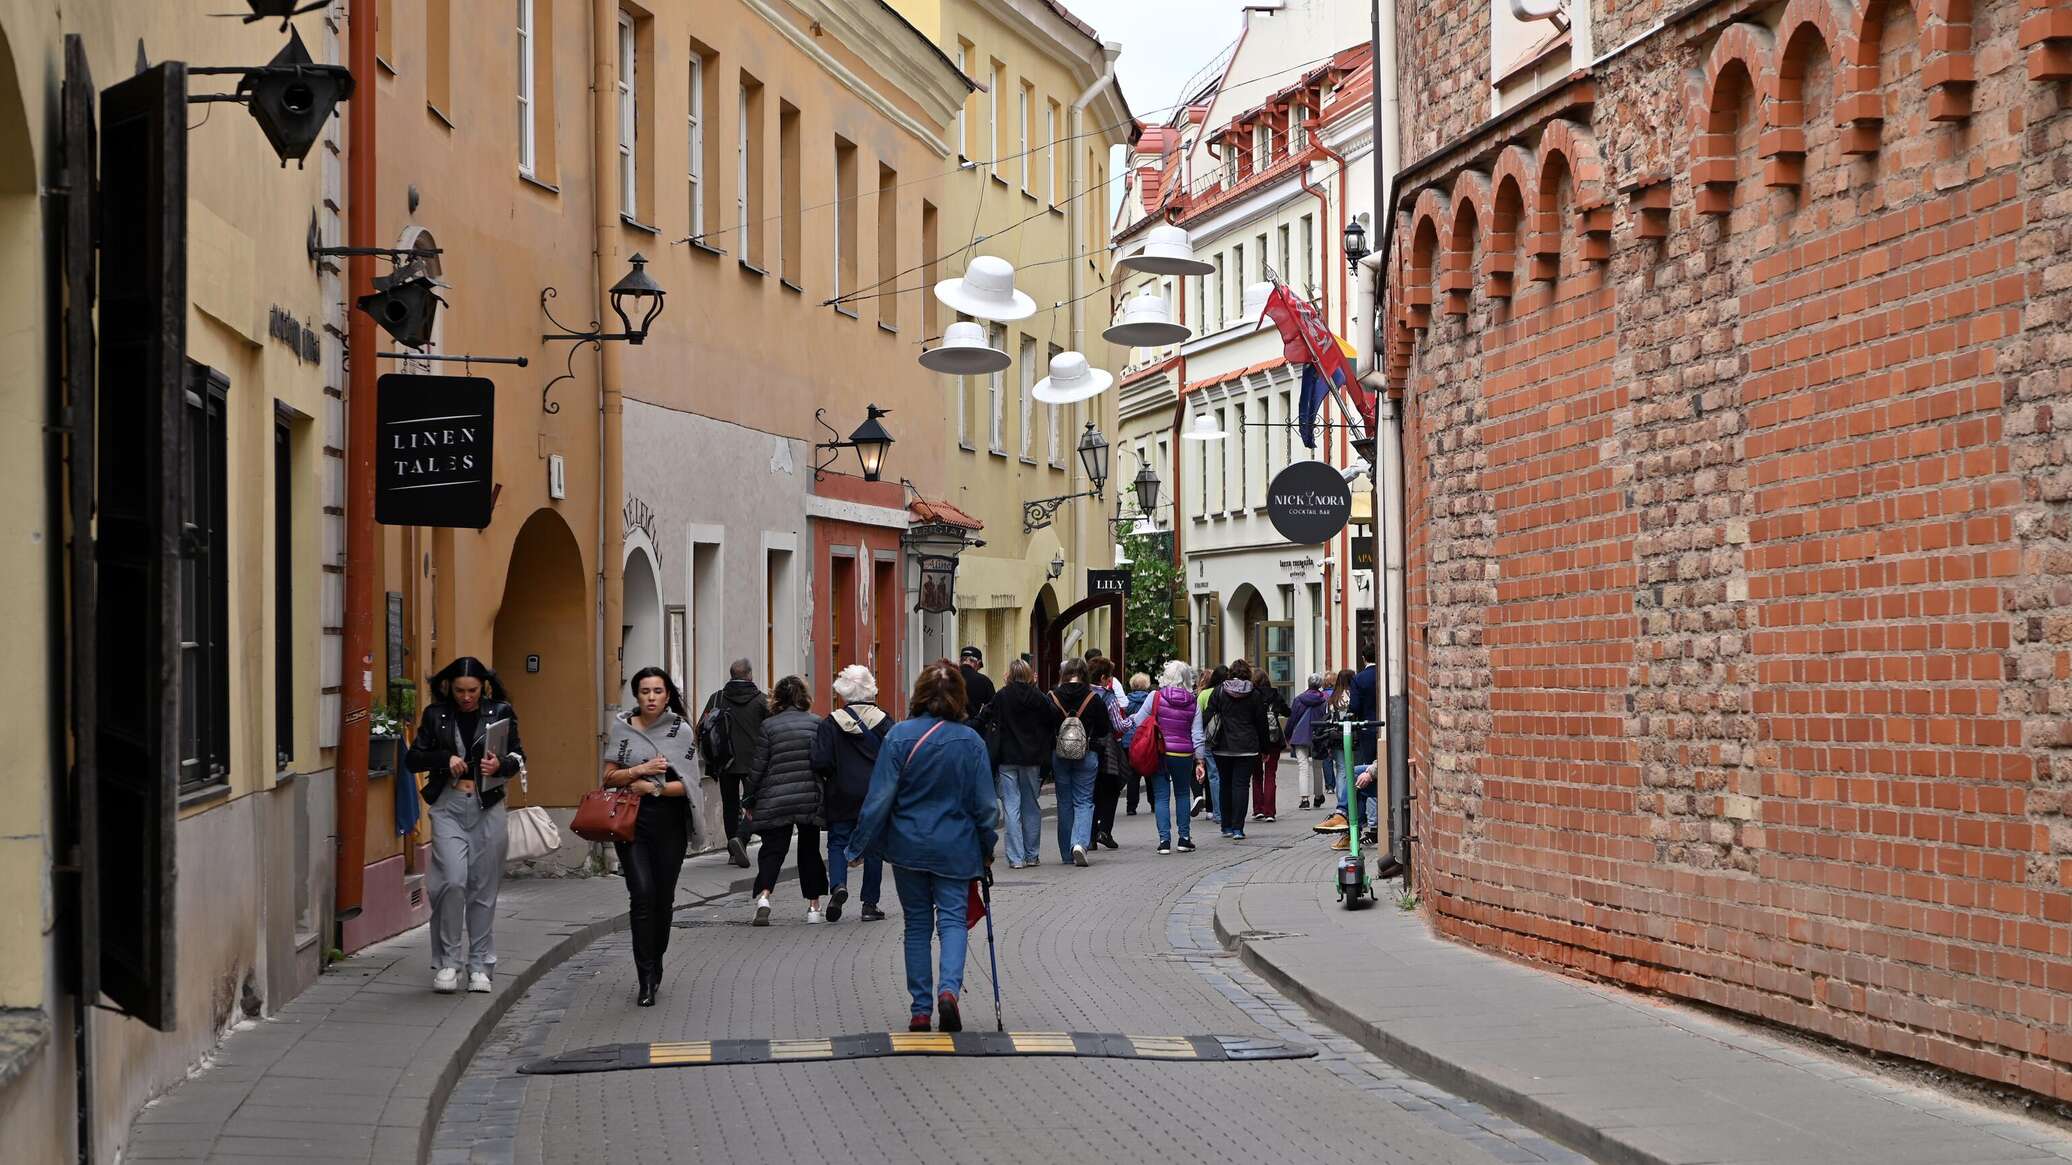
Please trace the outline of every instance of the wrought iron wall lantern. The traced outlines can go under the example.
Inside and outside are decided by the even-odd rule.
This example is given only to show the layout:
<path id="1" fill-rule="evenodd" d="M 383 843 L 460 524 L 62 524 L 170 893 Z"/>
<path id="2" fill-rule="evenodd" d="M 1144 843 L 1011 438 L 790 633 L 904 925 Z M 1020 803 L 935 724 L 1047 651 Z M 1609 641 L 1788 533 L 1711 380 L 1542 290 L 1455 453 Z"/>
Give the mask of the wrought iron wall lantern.
<path id="1" fill-rule="evenodd" d="M 815 450 L 828 452 L 827 458 L 814 465 L 814 480 L 822 480 L 825 471 L 834 464 L 843 449 L 854 449 L 857 454 L 863 479 L 872 482 L 880 481 L 885 454 L 894 440 L 878 419 L 889 414 L 891 410 L 882 409 L 874 404 L 867 405 L 867 418 L 851 435 L 847 441 L 840 440 L 838 431 L 824 421 L 825 408 L 816 410 L 814 421 L 836 436 L 837 440 L 815 444 Z"/>
<path id="2" fill-rule="evenodd" d="M 605 333 L 599 320 L 592 320 L 587 330 L 572 331 L 552 315 L 548 302 L 558 297 L 558 290 L 551 286 L 544 288 L 540 296 L 541 310 L 551 324 L 561 331 L 542 334 L 541 342 L 574 341 L 568 353 L 567 372 L 549 381 L 542 391 L 542 410 L 551 414 L 560 412 L 559 404 L 548 399 L 554 387 L 560 381 L 574 378 L 573 363 L 576 354 L 586 344 L 599 347 L 606 342 L 624 342 L 637 346 L 644 343 L 654 322 L 663 311 L 666 292 L 644 272 L 648 259 L 636 252 L 630 259 L 630 270 L 608 292 L 610 307 L 621 322 L 623 330 L 617 333 Z"/>
<path id="3" fill-rule="evenodd" d="M 984 545 L 983 539 L 972 538 L 966 528 L 952 523 L 933 521 L 910 526 L 902 536 L 902 541 L 912 553 L 919 572 L 919 582 L 914 610 L 926 614 L 954 613 L 955 579 L 959 556 L 966 548 Z"/>
<path id="4" fill-rule="evenodd" d="M 1100 500 L 1108 477 L 1110 448 L 1107 441 L 1093 422 L 1088 422 L 1077 447 L 1079 457 L 1092 486 L 1089 490 L 1053 497 L 1024 502 L 1024 534 L 1049 526 L 1064 503 L 1083 497 Z"/>
<path id="5" fill-rule="evenodd" d="M 249 24 L 276 18 L 282 20 L 282 31 L 290 30 L 293 17 L 328 7 L 332 0 L 246 0 L 247 6 L 252 10 L 250 15 L 242 16 L 241 23 Z M 233 16 L 237 14 L 230 13 L 220 15 Z"/>
<path id="6" fill-rule="evenodd" d="M 1373 253 L 1367 244 L 1367 230 L 1360 218 L 1356 217 L 1349 221 L 1344 229 L 1342 243 L 1343 253 L 1349 267 L 1356 271 L 1361 261 Z"/>
<path id="7" fill-rule="evenodd" d="M 437 309 L 445 303 L 436 293 L 444 284 L 432 276 L 423 259 L 412 259 L 386 276 L 377 276 L 372 280 L 373 292 L 355 300 L 356 308 L 367 313 L 398 343 L 408 348 L 422 349 L 432 341 Z"/>
<path id="8" fill-rule="evenodd" d="M 234 75 L 240 78 L 234 93 L 188 96 L 189 103 L 227 102 L 245 104 L 283 164 L 294 159 L 300 166 L 338 104 L 351 98 L 356 80 L 347 66 L 315 63 L 296 29 L 289 27 L 290 40 L 267 65 L 256 67 L 189 67 L 189 75 Z"/>
<path id="9" fill-rule="evenodd" d="M 1118 543 L 1124 533 L 1124 525 L 1139 526 L 1149 522 L 1149 517 L 1157 508 L 1161 498 L 1162 482 L 1149 462 L 1140 462 L 1140 470 L 1132 482 L 1132 489 L 1137 505 L 1137 513 L 1132 516 L 1123 512 L 1122 496 L 1118 493 L 1115 515 L 1107 520 Z M 1129 533 L 1142 533 L 1140 529 L 1131 529 Z"/>

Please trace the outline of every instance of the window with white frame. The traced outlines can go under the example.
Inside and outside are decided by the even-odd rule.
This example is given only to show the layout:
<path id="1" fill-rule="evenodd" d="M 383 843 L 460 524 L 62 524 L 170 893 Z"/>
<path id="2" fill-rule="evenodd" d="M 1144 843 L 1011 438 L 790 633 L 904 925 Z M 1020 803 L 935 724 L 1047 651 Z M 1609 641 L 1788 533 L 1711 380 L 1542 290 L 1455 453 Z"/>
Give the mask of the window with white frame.
<path id="1" fill-rule="evenodd" d="M 1224 186 L 1233 187 L 1237 185 L 1239 176 L 1238 168 L 1239 150 L 1234 143 L 1227 139 L 1223 142 L 1224 180 Z"/>
<path id="2" fill-rule="evenodd" d="M 1019 147 L 1018 166 L 1020 174 L 1020 187 L 1025 192 L 1032 192 L 1030 146 L 1030 107 L 1031 93 L 1029 87 L 1025 84 L 1018 89 L 1017 96 L 1016 124 L 1019 137 Z"/>
<path id="3" fill-rule="evenodd" d="M 617 83 L 618 109 L 618 146 L 620 158 L 621 213 L 628 218 L 638 219 L 637 170 L 637 121 L 636 32 L 632 15 L 622 10 L 618 15 L 618 60 Z"/>
<path id="4" fill-rule="evenodd" d="M 970 401 L 972 390 L 972 377 L 968 375 L 958 377 L 956 412 L 956 429 L 959 447 L 970 452 L 973 448 L 970 438 Z M 959 311 L 956 316 L 957 322 L 971 322 L 973 317 Z"/>
<path id="5" fill-rule="evenodd" d="M 988 376 L 989 450 L 997 454 L 1005 454 L 1004 425 L 1004 371 L 996 370 Z M 994 322 L 988 326 L 989 346 L 997 350 L 1005 351 L 1007 347 L 1005 326 Z"/>
<path id="6" fill-rule="evenodd" d="M 689 101 L 687 123 L 688 164 L 687 169 L 690 221 L 689 235 L 694 239 L 704 234 L 704 64 L 702 56 L 693 51 L 689 58 Z"/>
<path id="7" fill-rule="evenodd" d="M 520 172 L 529 176 L 534 173 L 536 153 L 535 88 L 534 65 L 534 0 L 516 0 L 516 33 L 518 56 L 517 82 L 518 144 L 518 163 Z"/>
<path id="8" fill-rule="evenodd" d="M 1046 107 L 1046 131 L 1049 148 L 1046 165 L 1047 179 L 1047 204 L 1054 206 L 1058 204 L 1058 174 L 1060 163 L 1058 146 L 1059 142 L 1059 107 L 1057 101 L 1049 101 Z"/>
<path id="9" fill-rule="evenodd" d="M 1291 155 L 1301 153 L 1307 146 L 1307 128 L 1304 119 L 1306 110 L 1302 107 L 1298 106 L 1290 108 L 1289 151 Z"/>
<path id="10" fill-rule="evenodd" d="M 1025 460 L 1031 459 L 1033 448 L 1033 386 L 1038 378 L 1037 343 L 1033 338 L 1024 336 L 1020 343 L 1019 362 L 1021 369 L 1019 409 L 1019 456 Z"/>
<path id="11" fill-rule="evenodd" d="M 1053 469 L 1063 468 L 1061 440 L 1061 415 L 1066 406 L 1053 404 L 1047 407 L 1048 419 L 1048 462 Z M 1054 360 L 1063 351 L 1057 344 L 1049 344 L 1048 349 L 1049 359 Z"/>
<path id="12" fill-rule="evenodd" d="M 970 95 L 966 94 L 955 115 L 954 128 L 957 152 L 960 158 L 969 158 L 970 154 L 967 136 L 967 111 Z M 969 75 L 969 56 L 971 45 L 960 40 L 957 49 L 956 62 L 959 72 Z"/>
<path id="13" fill-rule="evenodd" d="M 993 173 L 996 177 L 1000 175 L 1000 156 L 1002 152 L 1000 93 L 1005 81 L 1005 70 L 1001 62 L 996 60 L 992 62 L 990 75 L 991 83 L 988 94 L 988 146 L 991 156 L 989 160 Z"/>
<path id="14" fill-rule="evenodd" d="M 1233 423 L 1235 427 L 1230 440 L 1236 445 L 1236 467 L 1234 499 L 1226 504 L 1226 508 L 1234 511 L 1242 509 L 1248 502 L 1248 481 L 1247 468 L 1251 433 L 1247 425 L 1247 407 L 1243 404 L 1235 404 L 1233 408 Z"/>
<path id="15" fill-rule="evenodd" d="M 1262 120 L 1254 125 L 1253 140 L 1253 168 L 1255 172 L 1262 171 L 1269 167 L 1271 160 L 1272 140 L 1273 136 L 1271 126 Z"/>
<path id="16" fill-rule="evenodd" d="M 1314 220 L 1312 215 L 1303 215 L 1300 225 L 1301 284 L 1306 295 L 1313 294 L 1315 274 L 1315 253 Z"/>

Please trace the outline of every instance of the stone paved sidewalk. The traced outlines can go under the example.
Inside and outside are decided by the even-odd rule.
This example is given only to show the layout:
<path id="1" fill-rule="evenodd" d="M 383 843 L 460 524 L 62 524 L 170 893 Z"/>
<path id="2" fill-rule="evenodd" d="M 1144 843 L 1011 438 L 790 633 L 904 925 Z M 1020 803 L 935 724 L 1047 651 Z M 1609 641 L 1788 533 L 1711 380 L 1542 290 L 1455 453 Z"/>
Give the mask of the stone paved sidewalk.
<path id="1" fill-rule="evenodd" d="M 1382 1058 L 1610 1164 L 1621 1165 L 1851 1165 L 2041 1165 L 2072 1160 L 2072 1137 L 2061 1129 L 1872 1072 L 1750 1029 L 1654 999 L 1545 972 L 1436 937 L 1419 914 L 1397 908 L 1395 883 L 1381 884 L 1381 901 L 1354 913 L 1337 904 L 1330 876 L 1335 857 L 1319 840 L 1253 863 L 1218 895 L 1216 934 L 1264 979 Z"/>
<path id="2" fill-rule="evenodd" d="M 122 1155 L 125 1161 L 294 1161 L 301 1165 L 419 1161 L 428 1151 L 439 1108 L 473 1053 L 507 1010 L 540 976 L 600 936 L 626 925 L 625 883 L 617 877 L 506 880 L 500 893 L 496 934 L 499 960 L 492 993 L 441 995 L 431 992 L 426 930 L 420 927 L 368 948 L 335 965 L 277 1014 L 231 1033 L 201 1070 L 138 1113 Z M 747 893 L 750 873 L 727 864 L 724 852 L 687 861 L 676 895 L 679 909 Z"/>

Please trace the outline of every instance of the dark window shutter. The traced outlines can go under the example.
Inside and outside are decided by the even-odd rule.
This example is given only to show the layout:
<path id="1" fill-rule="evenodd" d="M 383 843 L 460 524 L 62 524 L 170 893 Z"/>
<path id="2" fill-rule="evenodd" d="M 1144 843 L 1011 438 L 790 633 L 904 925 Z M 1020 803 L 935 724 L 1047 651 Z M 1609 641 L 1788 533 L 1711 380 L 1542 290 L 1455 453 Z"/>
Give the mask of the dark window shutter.
<path id="1" fill-rule="evenodd" d="M 185 374 L 187 156 L 184 64 L 166 61 L 102 92 L 100 144 L 101 307 L 100 422 L 98 430 L 96 668 L 103 690 L 122 692 L 121 715 L 102 717 L 97 732 L 101 904 L 102 990 L 120 1009 L 162 1031 L 174 1028 L 175 823 L 180 715 L 178 615 L 181 505 L 187 489 L 179 459 Z"/>
<path id="2" fill-rule="evenodd" d="M 85 1000 L 97 999 L 99 979 L 98 820 L 94 643 L 95 575 L 91 528 L 95 482 L 95 252 L 96 94 L 81 37 L 69 33 L 65 39 L 66 68 L 62 100 L 65 209 L 63 270 L 65 283 L 64 357 L 70 523 L 70 694 L 73 758 L 68 846 L 77 878 L 71 908 L 79 939 L 73 973 L 78 993 Z"/>

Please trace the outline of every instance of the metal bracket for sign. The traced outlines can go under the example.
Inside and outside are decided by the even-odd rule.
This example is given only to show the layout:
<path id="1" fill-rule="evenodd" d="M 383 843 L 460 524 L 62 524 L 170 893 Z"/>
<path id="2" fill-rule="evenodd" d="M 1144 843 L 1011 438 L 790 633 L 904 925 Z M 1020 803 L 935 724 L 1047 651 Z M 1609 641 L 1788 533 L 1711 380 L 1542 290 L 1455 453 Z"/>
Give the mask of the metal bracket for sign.
<path id="1" fill-rule="evenodd" d="M 476 363 L 514 365 L 520 367 L 528 367 L 529 359 L 523 356 L 509 357 L 428 354 L 401 352 L 376 352 L 376 357 L 381 359 L 460 363 L 466 366 Z"/>
<path id="2" fill-rule="evenodd" d="M 596 347 L 601 352 L 602 346 L 600 340 L 595 338 L 580 339 L 569 348 L 567 360 L 567 372 L 552 379 L 542 389 L 542 411 L 549 414 L 559 414 L 560 404 L 549 399 L 555 386 L 562 381 L 574 379 L 578 375 L 574 372 L 573 365 L 577 353 L 587 345 Z"/>
<path id="3" fill-rule="evenodd" d="M 1024 533 L 1031 533 L 1051 525 L 1057 512 L 1064 503 L 1081 498 L 1092 498 L 1098 501 L 1102 496 L 1102 490 L 1098 488 L 1071 494 L 1024 502 Z"/>

